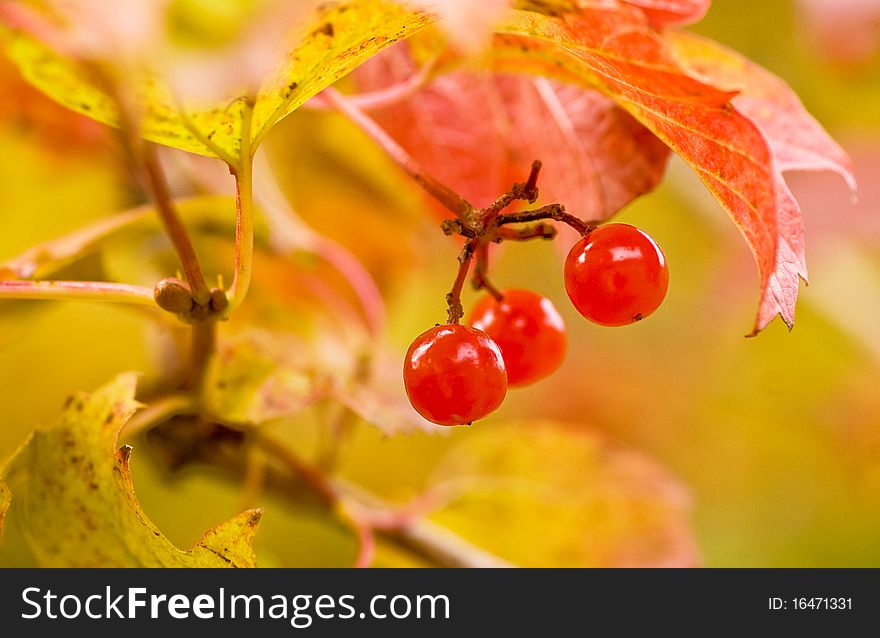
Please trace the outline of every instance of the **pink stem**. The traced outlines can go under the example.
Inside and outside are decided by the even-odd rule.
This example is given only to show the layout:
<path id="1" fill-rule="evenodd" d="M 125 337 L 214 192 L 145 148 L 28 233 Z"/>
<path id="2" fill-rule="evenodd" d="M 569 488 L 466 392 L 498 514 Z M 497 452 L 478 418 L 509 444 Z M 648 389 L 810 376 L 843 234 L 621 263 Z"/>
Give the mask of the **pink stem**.
<path id="1" fill-rule="evenodd" d="M 126 284 L 84 281 L 31 281 L 11 280 L 9 281 L 0 281 L 0 299 L 68 300 L 114 302 L 155 306 L 152 289 L 146 287 Z"/>

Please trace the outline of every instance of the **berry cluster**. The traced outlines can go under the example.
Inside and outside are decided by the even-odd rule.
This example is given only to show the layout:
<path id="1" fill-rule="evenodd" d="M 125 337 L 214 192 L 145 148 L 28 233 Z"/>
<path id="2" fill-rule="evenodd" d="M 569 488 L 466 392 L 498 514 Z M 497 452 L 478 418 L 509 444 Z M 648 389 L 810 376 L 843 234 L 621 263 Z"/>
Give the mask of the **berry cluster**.
<path id="1" fill-rule="evenodd" d="M 504 400 L 508 387 L 526 386 L 547 377 L 564 361 L 567 339 L 564 321 L 550 300 L 532 291 L 519 289 L 498 291 L 488 282 L 488 243 L 510 239 L 553 238 L 556 229 L 544 224 L 512 232 L 505 224 L 551 219 L 569 224 L 582 234 L 565 259 L 564 276 L 566 292 L 577 311 L 590 321 L 603 326 L 622 326 L 641 320 L 655 311 L 661 304 L 668 288 L 668 271 L 664 255 L 654 240 L 640 229 L 626 224 L 589 225 L 566 213 L 558 203 L 530 211 L 501 214 L 501 210 L 517 198 L 533 203 L 537 198 L 536 178 L 541 165 L 537 161 L 526 184 L 517 184 L 490 207 L 479 212 L 476 222 L 453 220 L 443 225 L 448 235 L 455 232 L 467 238 L 460 261 L 461 267 L 448 299 L 449 314 L 447 323 L 427 330 L 415 339 L 404 358 L 403 383 L 412 406 L 426 419 L 443 426 L 468 424 L 493 412 Z M 459 295 L 473 257 L 477 259 L 474 286 L 490 292 L 475 305 L 465 326 L 460 324 L 463 313 Z"/>

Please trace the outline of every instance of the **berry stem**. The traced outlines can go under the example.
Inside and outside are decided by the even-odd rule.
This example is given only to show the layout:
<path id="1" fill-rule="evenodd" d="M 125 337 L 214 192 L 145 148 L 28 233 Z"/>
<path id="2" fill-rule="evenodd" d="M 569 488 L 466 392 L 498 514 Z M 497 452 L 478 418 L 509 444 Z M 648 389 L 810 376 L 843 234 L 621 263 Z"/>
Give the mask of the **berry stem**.
<path id="1" fill-rule="evenodd" d="M 485 289 L 490 294 L 498 301 L 503 300 L 503 294 L 488 280 L 488 268 L 489 264 L 488 251 L 488 245 L 484 242 L 480 242 L 476 249 L 476 262 L 473 280 L 473 286 L 475 290 Z"/>
<path id="2" fill-rule="evenodd" d="M 549 219 L 567 224 L 576 230 L 582 235 L 588 234 L 595 226 L 590 224 L 566 212 L 564 206 L 560 204 L 551 204 L 534 210 L 511 213 L 499 214 L 495 220 L 496 226 L 502 226 L 507 224 L 520 223 Z"/>
<path id="3" fill-rule="evenodd" d="M 523 194 L 529 203 L 533 203 L 538 199 L 539 193 L 537 186 L 537 182 L 540 171 L 542 167 L 542 162 L 536 158 L 532 164 L 529 176 L 523 188 Z"/>
<path id="4" fill-rule="evenodd" d="M 85 281 L 32 281 L 10 280 L 0 282 L 0 299 L 68 300 L 113 302 L 156 307 L 152 289 L 141 286 L 117 283 Z"/>
<path id="5" fill-rule="evenodd" d="M 332 88 L 327 88 L 321 94 L 334 108 L 345 116 L 379 145 L 394 162 L 429 194 L 450 211 L 460 220 L 466 224 L 472 224 L 477 212 L 473 205 L 459 194 L 432 176 L 401 146 L 380 126 L 371 118 L 344 96 Z"/>
<path id="6" fill-rule="evenodd" d="M 504 240 L 523 241 L 533 239 L 554 239 L 557 233 L 556 228 L 549 224 L 539 223 L 533 226 L 517 229 L 502 227 L 498 229 L 499 236 Z"/>
<path id="7" fill-rule="evenodd" d="M 502 195 L 483 211 L 482 219 L 484 227 L 492 225 L 502 210 L 515 201 L 526 201 L 531 204 L 537 200 L 539 193 L 537 186 L 537 182 L 540 171 L 542 167 L 542 161 L 535 159 L 532 164 L 529 175 L 525 183 L 515 183 L 510 190 Z"/>
<path id="8" fill-rule="evenodd" d="M 475 248 L 479 243 L 479 239 L 472 239 L 465 243 L 464 247 L 458 258 L 459 264 L 459 268 L 451 290 L 447 294 L 446 299 L 448 307 L 448 314 L 447 323 L 452 324 L 458 324 L 463 316 L 463 306 L 461 300 L 461 294 L 471 263 Z"/>

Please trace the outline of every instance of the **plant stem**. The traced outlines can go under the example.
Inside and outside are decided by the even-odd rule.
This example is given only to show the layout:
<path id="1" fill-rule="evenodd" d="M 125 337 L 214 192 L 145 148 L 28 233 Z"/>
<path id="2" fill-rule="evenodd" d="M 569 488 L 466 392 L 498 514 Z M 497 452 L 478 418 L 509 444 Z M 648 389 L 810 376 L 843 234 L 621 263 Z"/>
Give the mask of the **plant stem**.
<path id="1" fill-rule="evenodd" d="M 587 234 L 593 227 L 593 226 L 566 212 L 564 206 L 560 204 L 552 204 L 533 210 L 498 215 L 495 221 L 497 226 L 514 223 L 521 223 L 549 219 L 567 224 L 576 230 L 582 235 Z"/>
<path id="2" fill-rule="evenodd" d="M 245 103 L 242 120 L 241 162 L 239 166 L 232 168 L 236 183 L 236 212 L 234 276 L 229 292 L 229 305 L 224 316 L 229 316 L 243 301 L 249 289 L 252 273 L 254 249 L 254 218 L 255 214 L 253 196 L 253 157 L 251 152 L 250 139 L 253 110 L 253 99 L 248 99 Z"/>
<path id="3" fill-rule="evenodd" d="M 488 245 L 484 242 L 480 242 L 476 249 L 476 264 L 473 282 L 474 288 L 477 290 L 484 289 L 492 295 L 496 300 L 501 301 L 504 295 L 488 280 L 488 268 L 489 264 L 488 251 Z"/>
<path id="4" fill-rule="evenodd" d="M 413 75 L 402 81 L 374 91 L 362 92 L 347 96 L 347 100 L 357 108 L 365 110 L 379 109 L 394 105 L 410 97 L 426 85 L 431 78 L 431 73 L 437 61 L 437 56 L 434 56 L 417 70 Z M 331 107 L 323 95 L 319 94 L 304 104 L 302 108 L 313 110 L 326 110 Z"/>
<path id="5" fill-rule="evenodd" d="M 210 298 L 210 292 L 201 269 L 193 244 L 176 210 L 154 148 L 151 144 L 145 142 L 141 144 L 143 165 L 158 212 L 174 247 L 180 259 L 186 279 L 192 291 L 193 299 L 200 304 L 206 304 Z"/>
<path id="6" fill-rule="evenodd" d="M 378 534 L 439 566 L 454 568 L 509 568 L 515 566 L 470 543 L 451 531 L 436 524 L 425 518 L 421 518 L 399 528 L 377 530 Z"/>
<path id="7" fill-rule="evenodd" d="M 402 548 L 408 550 L 434 564 L 444 567 L 511 567 L 509 563 L 475 546 L 453 533 L 421 517 L 402 516 L 396 518 L 396 524 L 373 525 L 372 520 L 374 512 L 377 519 L 389 520 L 388 513 L 395 509 L 381 499 L 358 488 L 350 488 L 345 482 L 332 479 L 296 455 L 283 443 L 261 432 L 256 442 L 271 457 L 279 460 L 290 469 L 298 474 L 303 481 L 318 497 L 319 502 L 339 516 L 344 523 L 352 529 L 359 541 L 359 550 L 356 562 L 357 566 L 367 566 L 372 557 L 374 536 L 379 536 Z"/>
<path id="8" fill-rule="evenodd" d="M 125 437 L 132 438 L 144 432 L 152 427 L 169 419 L 174 416 L 191 413 L 197 409 L 195 397 L 190 394 L 172 394 L 157 399 L 153 401 L 143 409 L 135 413 L 124 425 L 119 435 L 119 440 Z"/>
<path id="9" fill-rule="evenodd" d="M 474 206 L 456 192 L 433 177 L 401 146 L 380 126 L 371 118 L 353 104 L 345 97 L 333 88 L 327 88 L 321 94 L 328 102 L 357 126 L 384 150 L 394 162 L 429 194 L 461 220 L 469 224 L 473 223 L 476 212 Z"/>
<path id="10" fill-rule="evenodd" d="M 70 300 L 114 302 L 156 307 L 152 289 L 134 285 L 115 283 L 84 281 L 32 281 L 10 280 L 0 282 L 0 299 Z"/>
<path id="11" fill-rule="evenodd" d="M 216 344 L 216 319 L 207 319 L 193 324 L 192 328 L 191 343 L 192 342 L 189 365 L 189 375 L 184 385 L 184 389 L 194 391 L 197 396 L 201 396 L 204 377 L 207 366 Z"/>
<path id="12" fill-rule="evenodd" d="M 542 222 L 530 227 L 517 229 L 502 227 L 498 229 L 499 235 L 503 240 L 523 241 L 533 239 L 552 239 L 556 237 L 557 233 L 556 228 L 551 225 Z"/>
<path id="13" fill-rule="evenodd" d="M 461 298 L 461 293 L 466 280 L 475 247 L 479 245 L 479 239 L 474 239 L 466 242 L 462 251 L 459 257 L 459 267 L 456 278 L 450 291 L 447 295 L 446 299 L 448 306 L 448 314 L 447 323 L 452 324 L 458 324 L 464 313 Z"/>
<path id="14" fill-rule="evenodd" d="M 256 175 L 254 181 L 254 195 L 270 227 L 275 249 L 286 254 L 296 249 L 312 252 L 337 270 L 346 280 L 358 300 L 363 312 L 365 324 L 371 336 L 378 337 L 383 331 L 387 322 L 385 305 L 379 288 L 372 276 L 356 257 L 342 245 L 310 228 L 295 212 L 282 191 L 264 152 L 258 152 L 255 158 Z"/>

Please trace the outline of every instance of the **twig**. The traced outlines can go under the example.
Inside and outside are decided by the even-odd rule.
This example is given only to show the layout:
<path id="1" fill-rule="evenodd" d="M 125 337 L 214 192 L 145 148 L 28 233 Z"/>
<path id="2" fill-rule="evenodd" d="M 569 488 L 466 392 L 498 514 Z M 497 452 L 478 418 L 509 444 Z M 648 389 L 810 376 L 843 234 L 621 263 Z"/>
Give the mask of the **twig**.
<path id="1" fill-rule="evenodd" d="M 484 289 L 492 295 L 496 300 L 501 301 L 504 295 L 489 281 L 488 276 L 489 259 L 488 254 L 488 245 L 482 241 L 476 249 L 476 262 L 475 271 L 473 279 L 473 286 L 475 290 Z"/>
<path id="2" fill-rule="evenodd" d="M 566 212 L 564 206 L 560 204 L 551 204 L 534 210 L 503 214 L 497 216 L 496 221 L 496 225 L 501 226 L 514 223 L 522 223 L 549 219 L 567 224 L 583 235 L 587 234 L 594 226 Z"/>
<path id="3" fill-rule="evenodd" d="M 476 209 L 464 198 L 452 189 L 440 182 L 421 167 L 416 160 L 371 118 L 353 104 L 345 97 L 333 88 L 326 88 L 322 94 L 331 105 L 356 125 L 384 150 L 398 166 L 427 192 L 457 217 L 470 225 L 475 219 Z"/>
<path id="4" fill-rule="evenodd" d="M 207 304 L 210 299 L 210 292 L 201 269 L 193 244 L 176 210 L 154 148 L 151 144 L 145 142 L 141 144 L 143 165 L 158 212 L 174 247 L 180 259 L 186 279 L 190 286 L 194 300 L 201 305 Z"/>
<path id="5" fill-rule="evenodd" d="M 32 281 L 10 280 L 0 282 L 0 299 L 68 300 L 114 302 L 157 307 L 153 298 L 153 290 L 142 286 L 116 283 L 85 281 Z"/>
<path id="6" fill-rule="evenodd" d="M 189 394 L 173 394 L 156 399 L 148 404 L 145 408 L 135 413 L 125 424 L 119 434 L 119 439 L 135 437 L 156 425 L 178 415 L 192 413 L 197 410 L 197 402 L 195 397 Z"/>
<path id="7" fill-rule="evenodd" d="M 448 314 L 447 323 L 452 324 L 458 324 L 464 313 L 461 298 L 461 294 L 465 280 L 466 280 L 475 247 L 478 243 L 477 239 L 467 241 L 458 259 L 459 263 L 459 267 L 456 278 L 450 291 L 446 297 L 448 308 Z"/>
<path id="8" fill-rule="evenodd" d="M 504 240 L 523 241 L 533 239 L 552 239 L 556 237 L 557 233 L 556 228 L 548 224 L 543 223 L 539 223 L 533 226 L 518 229 L 503 227 L 498 228 L 499 236 Z"/>
<path id="9" fill-rule="evenodd" d="M 319 498 L 319 502 L 339 516 L 341 521 L 353 530 L 359 541 L 357 565 L 366 567 L 366 558 L 372 559 L 374 537 L 378 536 L 419 556 L 434 564 L 444 567 L 511 567 L 511 564 L 475 546 L 453 533 L 421 517 L 404 516 L 396 517 L 396 524 L 387 524 L 392 518 L 387 514 L 395 509 L 381 499 L 358 488 L 349 487 L 345 482 L 332 479 L 313 466 L 296 456 L 287 446 L 264 433 L 260 433 L 256 443 L 272 458 L 279 459 L 290 469 L 298 474 L 303 481 Z M 383 524 L 373 524 L 374 518 Z"/>

